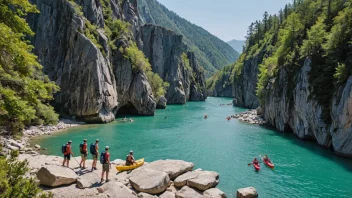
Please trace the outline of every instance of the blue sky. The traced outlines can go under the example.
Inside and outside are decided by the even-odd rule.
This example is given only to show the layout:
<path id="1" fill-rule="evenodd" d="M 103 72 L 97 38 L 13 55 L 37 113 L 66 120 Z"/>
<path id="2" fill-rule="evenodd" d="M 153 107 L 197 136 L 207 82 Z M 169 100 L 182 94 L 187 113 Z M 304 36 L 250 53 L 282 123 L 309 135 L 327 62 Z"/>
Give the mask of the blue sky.
<path id="1" fill-rule="evenodd" d="M 262 19 L 263 12 L 267 11 L 271 14 L 278 13 L 279 9 L 284 7 L 287 2 L 292 2 L 292 0 L 157 0 L 162 4 L 182 17 L 197 25 L 202 27 L 211 33 L 223 40 L 228 41 L 233 39 L 244 40 L 244 36 L 246 35 L 247 29 L 251 22 Z"/>

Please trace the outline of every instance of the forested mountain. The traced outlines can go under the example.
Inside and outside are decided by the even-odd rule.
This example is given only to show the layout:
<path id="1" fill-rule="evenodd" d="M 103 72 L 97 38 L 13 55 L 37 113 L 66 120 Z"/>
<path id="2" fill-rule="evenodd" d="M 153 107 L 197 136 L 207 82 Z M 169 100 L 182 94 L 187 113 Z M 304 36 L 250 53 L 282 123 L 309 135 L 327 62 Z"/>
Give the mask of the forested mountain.
<path id="1" fill-rule="evenodd" d="M 226 43 L 208 32 L 202 28 L 198 26 L 193 24 L 186 20 L 180 17 L 175 13 L 169 10 L 164 6 L 155 0 L 138 0 L 138 6 L 139 12 L 141 16 L 145 23 L 149 23 L 158 25 L 172 30 L 178 34 L 182 34 L 184 37 L 184 41 L 190 50 L 194 52 L 200 65 L 206 70 L 206 77 L 214 73 L 219 69 L 233 62 L 238 58 L 239 54 Z"/>
<path id="2" fill-rule="evenodd" d="M 238 40 L 234 39 L 232 40 L 227 42 L 231 47 L 237 51 L 237 52 L 242 53 L 244 45 L 245 45 L 246 41 L 244 40 Z"/>
<path id="3" fill-rule="evenodd" d="M 249 26 L 245 50 L 237 62 L 227 67 L 212 77 L 208 82 L 208 89 L 214 89 L 214 95 L 229 96 L 236 98 L 234 103 L 240 106 L 254 108 L 261 104 L 264 110 L 264 117 L 268 123 L 283 131 L 293 131 L 299 138 L 313 139 L 322 145 L 330 147 L 340 154 L 347 155 L 352 155 L 351 133 L 352 129 L 349 123 L 352 118 L 348 104 L 352 103 L 351 93 L 352 83 L 352 0 L 294 0 L 292 4 L 287 4 L 278 14 L 272 15 L 265 13 L 261 21 L 256 21 Z"/>

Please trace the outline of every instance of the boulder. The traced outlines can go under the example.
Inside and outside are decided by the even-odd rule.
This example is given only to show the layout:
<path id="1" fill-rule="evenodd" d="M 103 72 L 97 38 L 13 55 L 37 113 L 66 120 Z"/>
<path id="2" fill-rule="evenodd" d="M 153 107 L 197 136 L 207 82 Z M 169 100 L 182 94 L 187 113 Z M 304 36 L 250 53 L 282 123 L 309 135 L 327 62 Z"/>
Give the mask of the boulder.
<path id="1" fill-rule="evenodd" d="M 159 161 L 155 161 L 145 166 L 146 168 L 155 170 L 165 172 L 169 175 L 170 179 L 175 179 L 175 178 L 183 173 L 184 173 L 193 169 L 194 165 L 193 163 L 188 162 L 180 160 L 157 160 Z"/>
<path id="2" fill-rule="evenodd" d="M 157 107 L 155 108 L 160 109 L 165 109 L 167 105 L 167 99 L 163 96 L 161 96 L 158 101 L 157 103 Z"/>
<path id="3" fill-rule="evenodd" d="M 184 186 L 184 187 L 180 189 L 181 190 L 176 193 L 176 198 L 205 198 L 202 193 L 202 192 L 199 191 L 194 189 L 187 186 Z"/>
<path id="4" fill-rule="evenodd" d="M 186 185 L 188 180 L 195 178 L 200 174 L 200 171 L 192 171 L 185 173 L 179 176 L 174 180 L 174 184 L 175 186 L 180 188 Z"/>
<path id="5" fill-rule="evenodd" d="M 67 184 L 71 184 L 75 182 L 76 182 L 78 177 L 74 171 L 68 168 L 54 165 L 44 165 L 37 173 L 37 177 L 40 181 L 40 184 L 43 185 L 53 187 L 59 186 Z"/>
<path id="6" fill-rule="evenodd" d="M 98 185 L 101 179 L 97 173 L 93 172 L 88 172 L 78 177 L 77 182 L 77 186 L 82 189 L 87 188 L 94 187 L 92 186 Z"/>
<path id="7" fill-rule="evenodd" d="M 18 149 L 13 149 L 9 148 L 12 150 L 21 150 L 25 149 L 25 146 L 22 144 L 14 140 L 10 139 L 7 140 L 8 147 L 12 146 L 17 148 Z"/>
<path id="8" fill-rule="evenodd" d="M 164 172 L 159 171 L 146 168 L 142 168 L 144 169 L 139 169 L 132 172 L 132 174 L 129 179 L 129 180 L 131 184 L 137 191 L 152 194 L 158 194 L 164 192 L 167 188 L 169 184 L 170 180 L 168 174 Z"/>
<path id="9" fill-rule="evenodd" d="M 226 198 L 226 197 L 225 193 L 220 190 L 217 188 L 212 188 L 210 189 L 209 189 L 203 192 L 203 194 L 205 197 L 214 198 Z"/>
<path id="10" fill-rule="evenodd" d="M 219 182 L 219 177 L 218 173 L 211 171 L 199 171 L 199 175 L 196 177 L 188 180 L 187 183 L 188 186 L 198 189 L 203 191 L 216 186 Z"/>
<path id="11" fill-rule="evenodd" d="M 242 188 L 237 190 L 237 198 L 257 198 L 258 196 L 258 194 L 255 188 L 253 187 L 248 187 L 246 188 Z"/>
<path id="12" fill-rule="evenodd" d="M 120 159 L 115 159 L 115 160 L 111 162 L 111 164 L 118 165 L 125 165 L 125 162 L 127 161 Z"/>
<path id="13" fill-rule="evenodd" d="M 101 193 L 108 195 L 108 197 L 113 198 L 137 198 L 136 194 L 134 192 L 124 185 L 118 182 L 111 182 L 113 181 L 106 183 L 103 185 L 97 188 L 98 192 Z"/>
<path id="14" fill-rule="evenodd" d="M 146 193 L 141 192 L 141 193 L 138 194 L 138 198 L 157 198 L 157 196 L 148 194 Z"/>
<path id="15" fill-rule="evenodd" d="M 175 198 L 176 196 L 174 192 L 166 191 L 164 193 L 159 196 L 159 198 Z"/>
<path id="16" fill-rule="evenodd" d="M 40 145 L 36 144 L 34 147 L 37 149 L 40 149 L 41 148 Z"/>

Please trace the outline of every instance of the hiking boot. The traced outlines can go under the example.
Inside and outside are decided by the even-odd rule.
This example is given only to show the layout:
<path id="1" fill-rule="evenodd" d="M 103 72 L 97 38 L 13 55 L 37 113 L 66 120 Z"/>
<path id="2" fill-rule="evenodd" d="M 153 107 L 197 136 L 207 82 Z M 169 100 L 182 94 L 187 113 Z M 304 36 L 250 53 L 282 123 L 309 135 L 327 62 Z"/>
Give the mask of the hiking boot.
<path id="1" fill-rule="evenodd" d="M 112 181 L 108 179 L 107 178 L 106 182 Z"/>
<path id="2" fill-rule="evenodd" d="M 102 182 L 105 180 L 101 179 L 100 183 L 104 183 Z"/>

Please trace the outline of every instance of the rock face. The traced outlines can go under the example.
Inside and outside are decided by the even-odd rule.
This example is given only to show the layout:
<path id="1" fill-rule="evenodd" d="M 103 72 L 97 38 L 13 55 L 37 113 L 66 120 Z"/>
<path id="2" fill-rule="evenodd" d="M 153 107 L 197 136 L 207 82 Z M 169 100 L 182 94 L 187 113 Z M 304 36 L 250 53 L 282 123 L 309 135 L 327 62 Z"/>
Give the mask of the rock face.
<path id="1" fill-rule="evenodd" d="M 131 184 L 136 190 L 140 192 L 144 192 L 150 194 L 156 194 L 164 192 L 167 188 L 169 184 L 170 180 L 168 174 L 164 172 L 154 170 L 146 168 L 144 168 L 139 170 L 133 171 L 132 175 L 129 179 Z"/>
<path id="2" fill-rule="evenodd" d="M 31 0 L 31 3 L 36 4 L 41 14 L 32 15 L 27 19 L 33 31 L 37 34 L 30 40 L 35 47 L 34 52 L 38 57 L 41 63 L 44 67 L 44 71 L 56 84 L 60 86 L 61 90 L 55 97 L 55 107 L 63 114 L 73 115 L 88 122 L 108 122 L 114 120 L 114 115 L 112 111 L 117 105 L 116 83 L 114 79 L 109 61 L 104 57 L 100 51 L 87 37 L 80 33 L 84 30 L 84 19 L 76 15 L 73 7 L 70 2 L 59 0 L 48 1 L 38 0 Z"/>
<path id="3" fill-rule="evenodd" d="M 40 181 L 40 184 L 43 185 L 53 187 L 59 186 L 67 184 L 70 184 L 75 183 L 78 177 L 74 171 L 68 168 L 52 165 L 46 165 L 41 168 L 37 173 L 37 177 Z"/>
<path id="4" fill-rule="evenodd" d="M 161 96 L 158 101 L 157 105 L 157 109 L 165 109 L 167 105 L 167 99 L 163 96 Z"/>
<path id="5" fill-rule="evenodd" d="M 182 53 L 186 53 L 186 47 L 183 43 L 181 34 L 180 36 L 171 31 L 159 26 L 148 24 L 142 26 L 141 31 L 142 31 L 143 51 L 151 63 L 153 72 L 158 73 L 163 80 L 169 82 L 170 85 L 167 91 L 166 97 L 168 104 L 183 104 L 190 100 L 204 101 L 206 97 L 205 83 L 205 79 L 204 75 L 195 59 L 194 54 L 189 53 L 187 57 L 190 65 L 186 66 L 182 58 Z"/>
<path id="6" fill-rule="evenodd" d="M 255 188 L 251 187 L 247 187 L 249 188 L 242 188 L 237 190 L 237 198 L 257 198 L 258 196 L 258 194 Z"/>

